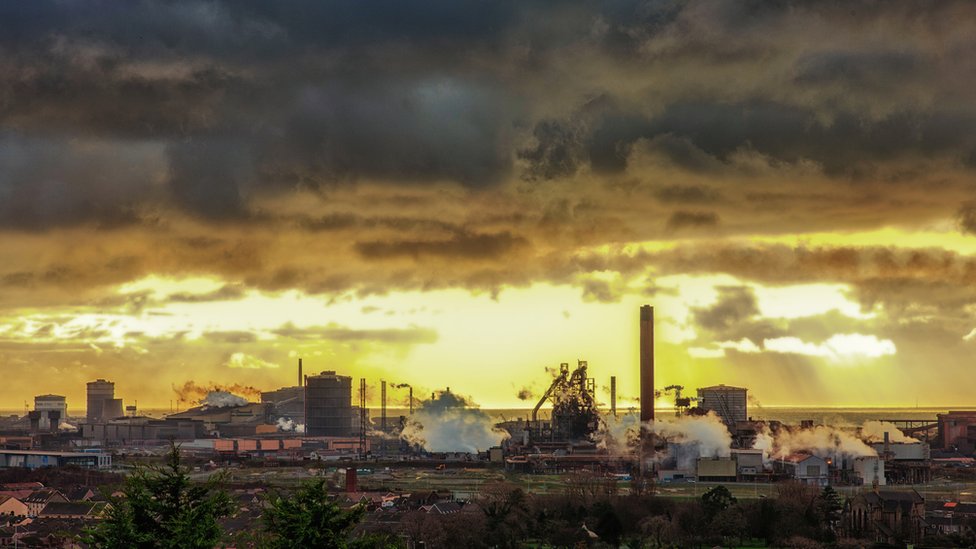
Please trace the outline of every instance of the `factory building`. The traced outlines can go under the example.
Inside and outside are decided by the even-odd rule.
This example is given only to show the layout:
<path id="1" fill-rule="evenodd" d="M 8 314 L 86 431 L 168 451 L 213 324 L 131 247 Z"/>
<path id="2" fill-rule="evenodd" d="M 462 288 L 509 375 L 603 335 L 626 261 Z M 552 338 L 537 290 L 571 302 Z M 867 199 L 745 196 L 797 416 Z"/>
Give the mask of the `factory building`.
<path id="1" fill-rule="evenodd" d="M 86 419 L 90 422 L 94 422 L 106 419 L 112 419 L 105 412 L 114 412 L 115 405 L 114 402 L 116 400 L 114 394 L 115 386 L 114 382 L 107 381 L 103 379 L 98 380 L 87 383 L 87 400 Z M 111 401 L 113 402 L 106 407 L 106 401 Z M 117 417 L 122 416 L 120 412 Z"/>
<path id="2" fill-rule="evenodd" d="M 920 442 L 914 443 L 893 443 L 887 440 L 883 442 L 870 444 L 885 463 L 884 473 L 889 484 L 917 484 L 931 481 L 931 465 L 930 448 L 928 444 Z M 886 440 L 889 434 L 885 433 Z"/>
<path id="3" fill-rule="evenodd" d="M 353 422 L 352 413 L 352 377 L 337 375 L 335 371 L 327 371 L 315 376 L 309 376 L 304 379 L 305 399 L 305 412 L 306 432 L 307 436 L 336 436 L 341 437 L 351 435 Z"/>
<path id="4" fill-rule="evenodd" d="M 175 420 L 189 420 L 202 422 L 207 433 L 218 434 L 225 437 L 230 436 L 243 436 L 254 435 L 260 427 L 273 423 L 272 418 L 272 405 L 265 403 L 245 403 L 238 405 L 227 405 L 223 406 L 201 405 L 176 414 L 172 414 L 166 419 Z"/>
<path id="5" fill-rule="evenodd" d="M 305 423 L 305 389 L 301 386 L 294 386 L 292 387 L 283 387 L 277 390 L 264 392 L 261 393 L 261 402 L 265 404 L 270 404 L 273 408 L 273 414 L 280 417 L 286 417 L 291 419 L 297 423 Z"/>
<path id="6" fill-rule="evenodd" d="M 776 472 L 798 481 L 819 486 L 826 486 L 829 482 L 829 463 L 824 459 L 811 454 L 797 453 L 773 461 L 773 468 Z"/>
<path id="7" fill-rule="evenodd" d="M 877 456 L 862 456 L 856 457 L 853 461 L 853 470 L 856 478 L 860 484 L 867 486 L 886 486 L 885 467 L 885 462 Z"/>
<path id="8" fill-rule="evenodd" d="M 34 469 L 44 467 L 76 466 L 83 468 L 111 468 L 111 454 L 96 452 L 68 452 L 46 451 L 16 450 L 9 450 L 1 449 L 0 454 L 0 468 L 10 467 Z"/>
<path id="9" fill-rule="evenodd" d="M 735 482 L 737 479 L 737 465 L 736 460 L 730 457 L 699 457 L 696 463 L 696 476 L 698 482 Z"/>
<path id="10" fill-rule="evenodd" d="M 748 421 L 747 404 L 747 389 L 723 385 L 717 385 L 698 389 L 698 406 L 703 409 L 713 411 L 730 427 L 730 431 L 734 432 L 737 422 L 744 422 Z"/>
<path id="11" fill-rule="evenodd" d="M 30 414 L 32 431 L 39 431 L 56 430 L 61 420 L 67 419 L 67 412 L 66 397 L 59 395 L 48 394 L 35 396 L 34 401 L 34 410 L 35 414 Z M 37 425 L 33 425 L 36 417 Z M 52 418 L 54 418 L 54 424 L 52 427 Z"/>
<path id="12" fill-rule="evenodd" d="M 955 450 L 965 454 L 973 453 L 976 449 L 976 411 L 951 411 L 944 414 L 937 414 L 938 438 L 944 450 Z"/>
<path id="13" fill-rule="evenodd" d="M 85 422 L 80 425 L 81 437 L 88 442 L 123 444 L 138 442 L 166 440 L 191 440 L 203 437 L 207 433 L 203 421 L 189 419 L 169 418 L 161 420 L 144 417 L 130 417 L 106 421 L 96 422 Z"/>
<path id="14" fill-rule="evenodd" d="M 759 449 L 734 449 L 730 451 L 736 463 L 736 471 L 738 479 L 743 480 L 752 480 L 764 473 L 764 468 L 763 451 Z"/>

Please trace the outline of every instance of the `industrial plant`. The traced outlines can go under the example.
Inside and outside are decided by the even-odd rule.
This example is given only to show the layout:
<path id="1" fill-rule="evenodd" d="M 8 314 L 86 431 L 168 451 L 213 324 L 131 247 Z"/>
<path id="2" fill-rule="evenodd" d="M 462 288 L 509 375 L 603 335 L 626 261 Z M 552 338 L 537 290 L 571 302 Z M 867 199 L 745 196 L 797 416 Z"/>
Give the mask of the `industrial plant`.
<path id="1" fill-rule="evenodd" d="M 432 391 L 428 398 L 415 398 L 414 385 L 357 377 L 330 368 L 308 373 L 306 363 L 298 357 L 295 384 L 262 391 L 247 390 L 250 400 L 228 388 L 211 387 L 189 407 L 154 416 L 143 413 L 134 401 L 126 407 L 113 380 L 97 379 L 87 383 L 85 414 L 71 417 L 66 396 L 51 394 L 36 395 L 33 410 L 0 421 L 0 469 L 58 467 L 114 470 L 129 460 L 162 455 L 174 441 L 182 453 L 211 467 L 250 467 L 258 471 L 291 466 L 307 472 L 309 466 L 347 471 L 336 482 L 352 494 L 358 489 L 357 471 L 403 467 L 422 471 L 417 478 L 457 466 L 482 468 L 516 479 L 579 478 L 580 473 L 623 485 L 612 490 L 676 490 L 712 485 L 775 486 L 784 482 L 878 494 L 889 486 L 923 486 L 974 464 L 976 445 L 976 412 L 948 411 L 928 420 L 887 418 L 846 425 L 827 425 L 813 420 L 783 421 L 752 409 L 749 388 L 720 383 L 689 389 L 679 383 L 655 386 L 654 308 L 645 304 L 637 316 L 639 399 L 627 398 L 628 407 L 619 406 L 617 377 L 627 372 L 617 370 L 603 382 L 595 377 L 587 359 L 539 368 L 550 375 L 544 390 L 518 417 L 497 417 L 447 388 Z M 855 504 L 876 510 L 887 500 L 858 495 Z M 450 498 L 464 498 L 469 493 L 459 489 Z M 871 526 L 851 519 L 862 531 Z M 670 406 L 655 410 L 658 401 Z"/>
<path id="2" fill-rule="evenodd" d="M 942 451 L 974 451 L 976 413 L 948 411 L 929 422 L 897 420 L 850 426 L 827 426 L 804 420 L 795 426 L 770 419 L 752 419 L 747 388 L 720 384 L 697 388 L 693 393 L 682 385 L 655 386 L 654 308 L 644 304 L 638 314 L 639 346 L 639 409 L 622 411 L 617 404 L 617 374 L 608 378 L 609 402 L 599 402 L 596 380 L 586 360 L 558 363 L 545 390 L 523 417 L 497 420 L 448 389 L 432 392 L 430 400 L 415 400 L 412 385 L 378 380 L 379 410 L 369 410 L 368 394 L 377 383 L 326 369 L 310 375 L 299 357 L 295 384 L 261 392 L 259 401 L 253 402 L 229 391 L 214 390 L 190 408 L 158 417 L 141 416 L 136 405 L 123 406 L 114 382 L 99 378 L 88 383 L 85 417 L 69 419 L 66 398 L 59 395 L 38 395 L 22 426 L 8 431 L 7 446 L 11 451 L 44 448 L 60 451 L 95 450 L 105 454 L 141 452 L 175 439 L 187 450 L 224 459 L 300 460 L 443 459 L 447 456 L 484 459 L 512 471 L 524 473 L 558 473 L 581 470 L 629 476 L 651 482 L 769 482 L 791 479 L 818 485 L 836 484 L 877 486 L 892 483 L 923 483 L 931 479 L 933 464 Z M 408 391 L 407 410 L 390 417 L 387 391 Z M 672 406 L 665 414 L 654 415 L 657 400 L 668 400 Z M 103 467 L 110 459 L 92 462 Z"/>

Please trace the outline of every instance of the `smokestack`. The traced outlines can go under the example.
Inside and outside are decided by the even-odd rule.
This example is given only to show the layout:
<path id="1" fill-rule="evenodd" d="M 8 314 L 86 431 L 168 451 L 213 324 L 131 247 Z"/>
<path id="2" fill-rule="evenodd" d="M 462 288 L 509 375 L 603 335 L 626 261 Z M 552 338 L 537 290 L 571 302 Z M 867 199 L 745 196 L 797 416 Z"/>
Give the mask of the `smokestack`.
<path id="1" fill-rule="evenodd" d="M 643 424 L 654 420 L 654 319 L 653 307 L 649 305 L 643 305 L 640 309 L 640 419 Z"/>
<path id="2" fill-rule="evenodd" d="M 411 385 L 409 388 L 409 410 L 411 417 L 413 413 L 413 390 Z"/>
<path id="3" fill-rule="evenodd" d="M 298 382 L 299 388 L 303 386 L 304 377 L 303 379 L 303 369 L 302 358 L 298 358 Z"/>
<path id="4" fill-rule="evenodd" d="M 616 418 L 616 376 L 611 376 L 610 381 L 610 406 L 611 414 Z"/>
<path id="5" fill-rule="evenodd" d="M 358 492 L 358 481 L 357 470 L 355 466 L 346 468 L 346 492 Z"/>
<path id="6" fill-rule="evenodd" d="M 385 380 L 381 380 L 381 429 L 385 434 L 387 425 L 386 423 L 387 419 L 387 383 Z"/>

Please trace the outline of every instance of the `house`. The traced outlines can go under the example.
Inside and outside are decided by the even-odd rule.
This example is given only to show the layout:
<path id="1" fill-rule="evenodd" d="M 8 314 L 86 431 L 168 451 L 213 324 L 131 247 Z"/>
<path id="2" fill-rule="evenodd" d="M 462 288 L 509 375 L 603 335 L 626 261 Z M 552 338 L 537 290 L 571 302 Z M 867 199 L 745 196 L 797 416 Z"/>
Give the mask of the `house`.
<path id="1" fill-rule="evenodd" d="M 90 501 L 96 496 L 95 492 L 90 488 L 86 486 L 77 486 L 67 491 L 64 495 L 68 498 L 68 500 L 73 502 Z"/>
<path id="2" fill-rule="evenodd" d="M 432 505 L 428 511 L 428 513 L 443 515 L 455 514 L 461 511 L 462 507 L 461 505 L 455 502 L 439 502 Z"/>
<path id="3" fill-rule="evenodd" d="M 103 508 L 104 504 L 92 502 L 68 502 L 52 501 L 45 506 L 38 515 L 39 518 L 78 519 L 85 519 L 97 517 L 99 513 Z"/>
<path id="4" fill-rule="evenodd" d="M 965 526 L 976 518 L 976 503 L 970 502 L 941 501 L 926 502 L 926 522 L 932 527 L 943 534 L 959 533 L 965 530 Z"/>
<path id="5" fill-rule="evenodd" d="M 849 534 L 856 536 L 868 536 L 877 542 L 890 544 L 919 543 L 927 526 L 925 519 L 925 500 L 915 489 L 908 491 L 877 490 L 856 495 L 845 504 L 844 515 L 845 526 Z"/>
<path id="6" fill-rule="evenodd" d="M 33 492 L 21 501 L 28 506 L 28 516 L 37 516 L 46 505 L 52 502 L 66 502 L 69 500 L 60 492 L 53 489 L 44 489 Z"/>
<path id="7" fill-rule="evenodd" d="M 27 516 L 29 511 L 27 505 L 16 498 L 8 496 L 0 496 L 0 516 Z"/>

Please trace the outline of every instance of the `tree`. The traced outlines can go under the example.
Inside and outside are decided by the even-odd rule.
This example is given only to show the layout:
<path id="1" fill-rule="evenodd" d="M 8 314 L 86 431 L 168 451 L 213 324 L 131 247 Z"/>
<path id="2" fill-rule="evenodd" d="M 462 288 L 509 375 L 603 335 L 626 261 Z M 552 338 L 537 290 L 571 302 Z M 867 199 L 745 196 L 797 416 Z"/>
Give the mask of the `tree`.
<path id="1" fill-rule="evenodd" d="M 713 533 L 721 535 L 726 540 L 735 540 L 736 546 L 748 529 L 748 524 L 745 516 L 739 506 L 731 506 L 718 512 L 711 521 L 709 529 Z"/>
<path id="2" fill-rule="evenodd" d="M 529 529 L 531 517 L 528 512 L 526 493 L 520 488 L 507 482 L 491 482 L 483 485 L 475 502 L 480 508 L 485 517 L 489 544 L 498 547 L 516 547 Z"/>
<path id="3" fill-rule="evenodd" d="M 218 520 L 232 513 L 233 505 L 230 496 L 220 487 L 221 477 L 212 477 L 204 483 L 193 483 L 181 461 L 179 448 L 172 444 L 164 465 L 141 468 L 125 480 L 121 496 L 110 498 L 105 518 L 92 528 L 85 530 L 81 540 L 91 547 L 106 549 L 211 549 L 220 541 L 223 532 Z"/>
<path id="4" fill-rule="evenodd" d="M 348 511 L 344 511 L 334 502 L 329 499 L 325 480 L 318 480 L 303 485 L 290 495 L 275 494 L 269 500 L 269 505 L 263 516 L 266 530 L 270 536 L 267 545 L 269 549 L 302 548 L 335 549 L 378 547 L 393 546 L 385 538 L 370 536 L 350 541 L 350 533 L 363 517 L 366 509 L 359 505 Z"/>
<path id="5" fill-rule="evenodd" d="M 724 510 L 738 501 L 724 485 L 719 485 L 705 492 L 701 497 L 702 505 L 706 515 L 709 520 L 719 512 Z"/>
<path id="6" fill-rule="evenodd" d="M 832 486 L 826 486 L 818 497 L 816 505 L 820 520 L 833 532 L 840 519 L 843 508 L 843 503 L 840 495 Z"/>

